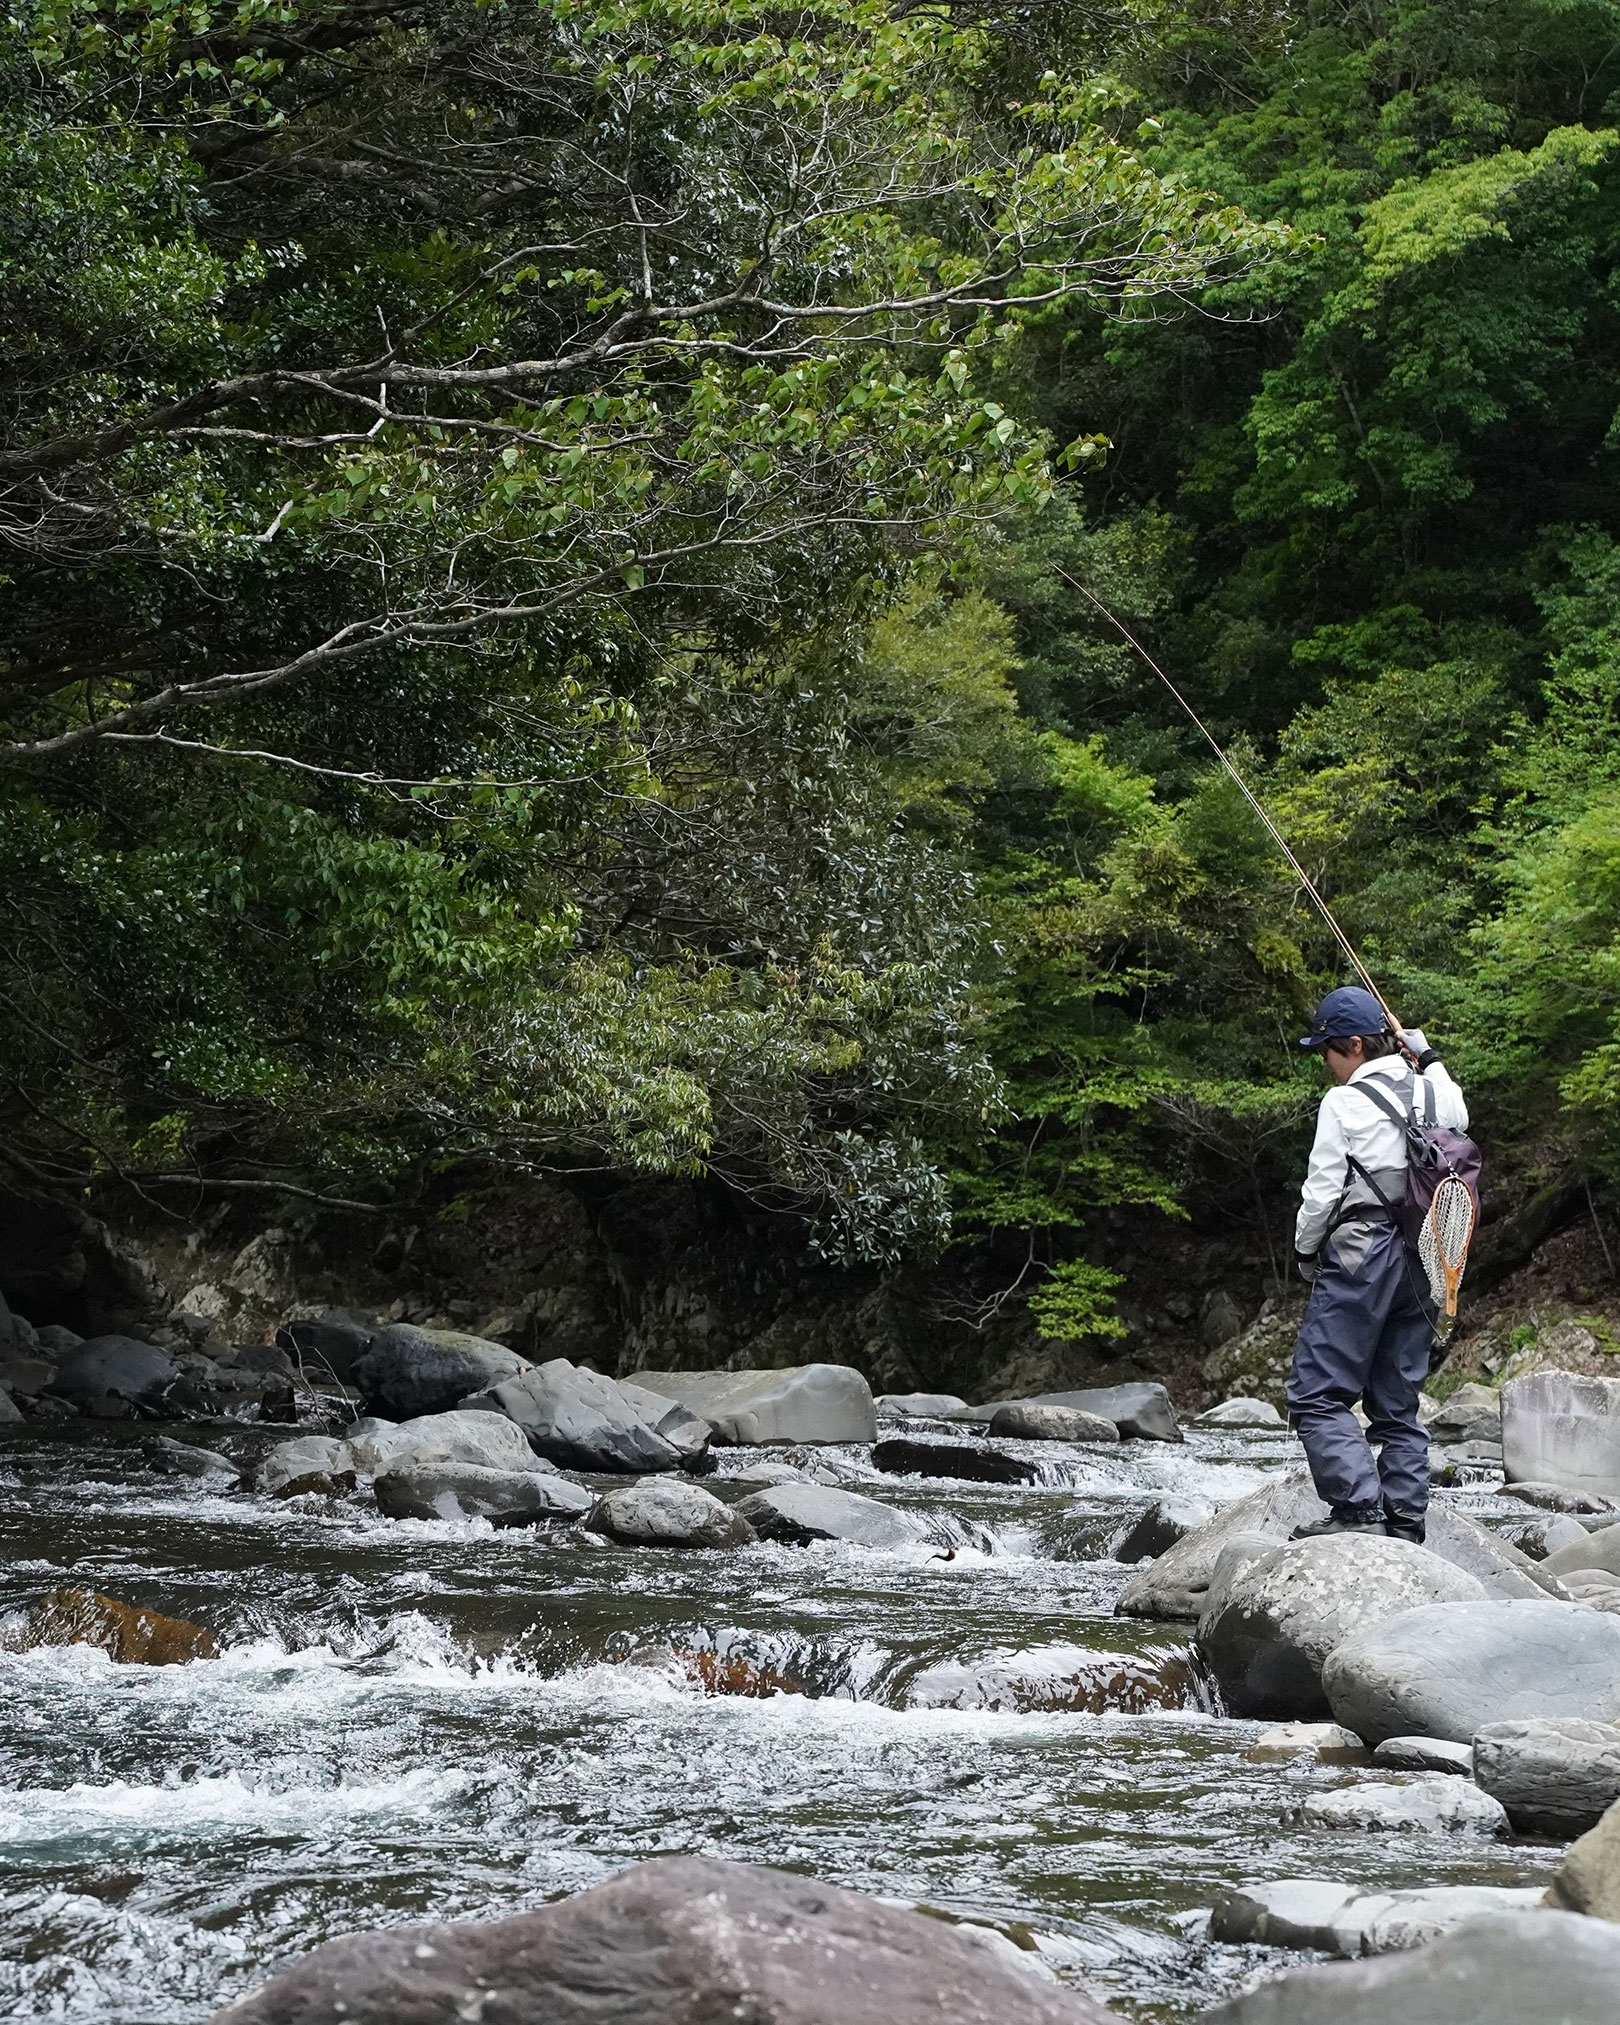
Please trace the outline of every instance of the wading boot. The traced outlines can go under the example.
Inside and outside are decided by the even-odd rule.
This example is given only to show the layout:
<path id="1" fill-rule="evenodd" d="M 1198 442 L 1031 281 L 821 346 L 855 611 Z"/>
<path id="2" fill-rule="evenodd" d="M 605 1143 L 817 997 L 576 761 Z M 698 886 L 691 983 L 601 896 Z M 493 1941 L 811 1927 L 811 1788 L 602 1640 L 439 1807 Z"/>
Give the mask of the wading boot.
<path id="1" fill-rule="evenodd" d="M 1382 1534 L 1386 1531 L 1385 1514 L 1378 1504 L 1362 1505 L 1334 1505 L 1328 1518 L 1317 1522 L 1296 1527 L 1290 1536 L 1294 1541 L 1342 1534 Z"/>
<path id="2" fill-rule="evenodd" d="M 1426 1539 L 1425 1515 L 1406 1513 L 1386 1507 L 1384 1517 L 1384 1529 L 1388 1537 L 1405 1541 L 1422 1546 Z"/>

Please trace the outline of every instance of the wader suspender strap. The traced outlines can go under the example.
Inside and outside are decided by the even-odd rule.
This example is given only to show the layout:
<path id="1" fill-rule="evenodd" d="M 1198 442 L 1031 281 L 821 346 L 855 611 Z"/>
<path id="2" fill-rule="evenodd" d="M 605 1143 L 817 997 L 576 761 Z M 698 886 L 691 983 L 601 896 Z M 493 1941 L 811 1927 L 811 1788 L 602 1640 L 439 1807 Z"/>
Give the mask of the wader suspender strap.
<path id="1" fill-rule="evenodd" d="M 1385 1095 L 1372 1089 L 1366 1083 L 1345 1085 L 1370 1099 L 1405 1133 L 1410 1115 L 1415 1114 L 1415 1084 L 1421 1080 L 1425 1095 L 1424 1124 L 1432 1128 L 1436 1122 L 1434 1090 L 1426 1079 L 1408 1076 L 1407 1081 L 1407 1104 L 1399 1106 Z M 1388 1199 L 1370 1171 L 1353 1155 L 1347 1154 L 1347 1164 L 1361 1176 L 1388 1214 L 1390 1222 L 1400 1231 L 1401 1221 L 1398 1209 Z M 1402 1231 L 1402 1246 L 1408 1281 L 1421 1306 L 1434 1305 L 1412 1276 L 1411 1249 Z"/>

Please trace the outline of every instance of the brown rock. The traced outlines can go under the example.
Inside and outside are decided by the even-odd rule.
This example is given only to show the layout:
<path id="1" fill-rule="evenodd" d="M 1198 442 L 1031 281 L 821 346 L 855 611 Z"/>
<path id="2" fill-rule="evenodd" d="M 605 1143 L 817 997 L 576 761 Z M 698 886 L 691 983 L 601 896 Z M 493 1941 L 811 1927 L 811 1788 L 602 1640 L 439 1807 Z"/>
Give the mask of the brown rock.
<path id="1" fill-rule="evenodd" d="M 490 1924 L 418 1925 L 356 1935 L 327 1944 L 264 1987 L 216 2014 L 221 2025 L 436 2025 L 477 2018 L 481 2025 L 901 2025 L 1101 2025 L 1113 2015 L 1077 1993 L 1035 1978 L 980 1936 L 846 1890 L 765 1867 L 691 1857 L 648 1861 L 562 1903 Z"/>
<path id="2" fill-rule="evenodd" d="M 115 1662 L 154 1665 L 183 1664 L 197 1658 L 214 1656 L 216 1645 L 213 1634 L 204 1627 L 133 1606 L 104 1595 L 75 1589 L 60 1589 L 47 1596 L 30 1614 L 25 1637 L 29 1646 L 88 1644 L 106 1651 Z"/>
<path id="3" fill-rule="evenodd" d="M 1620 1800 L 1610 1806 L 1597 1825 L 1571 1844 L 1546 1896 L 1549 1905 L 1613 1922 L 1620 1922 Z"/>

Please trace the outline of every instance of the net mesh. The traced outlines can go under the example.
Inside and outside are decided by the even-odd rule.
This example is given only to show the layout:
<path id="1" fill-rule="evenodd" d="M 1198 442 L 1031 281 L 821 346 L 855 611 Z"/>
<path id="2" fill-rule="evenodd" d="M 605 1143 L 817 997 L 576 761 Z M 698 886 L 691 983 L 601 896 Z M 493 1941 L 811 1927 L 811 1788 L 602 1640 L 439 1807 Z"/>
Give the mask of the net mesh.
<path id="1" fill-rule="evenodd" d="M 1475 1221 L 1474 1202 L 1467 1185 L 1452 1175 L 1440 1180 L 1423 1224 L 1418 1247 L 1434 1301 L 1449 1318 L 1456 1315 L 1458 1293 Z"/>

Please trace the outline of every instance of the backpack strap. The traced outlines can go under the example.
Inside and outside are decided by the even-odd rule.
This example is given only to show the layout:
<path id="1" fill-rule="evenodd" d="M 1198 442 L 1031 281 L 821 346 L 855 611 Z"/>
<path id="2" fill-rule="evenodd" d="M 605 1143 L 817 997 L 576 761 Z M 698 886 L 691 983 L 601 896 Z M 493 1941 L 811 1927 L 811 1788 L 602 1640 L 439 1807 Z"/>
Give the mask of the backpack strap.
<path id="1" fill-rule="evenodd" d="M 1398 1105 L 1388 1096 L 1365 1083 L 1351 1083 L 1344 1086 L 1371 1101 L 1404 1131 L 1412 1120 L 1409 1108 Z M 1431 1116 L 1428 1122 L 1432 1122 L 1433 1093 L 1425 1083 Z"/>

